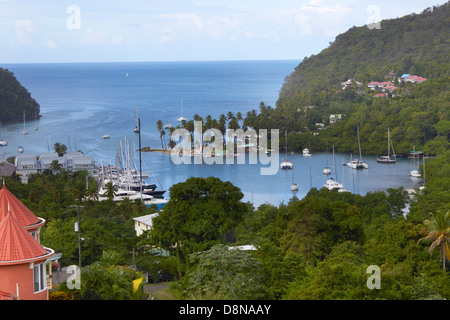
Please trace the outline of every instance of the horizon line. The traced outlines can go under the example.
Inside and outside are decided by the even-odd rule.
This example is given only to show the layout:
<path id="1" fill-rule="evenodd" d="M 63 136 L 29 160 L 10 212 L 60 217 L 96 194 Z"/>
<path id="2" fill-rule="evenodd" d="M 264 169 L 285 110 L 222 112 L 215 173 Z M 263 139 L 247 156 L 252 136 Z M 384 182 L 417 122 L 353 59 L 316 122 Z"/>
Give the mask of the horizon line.
<path id="1" fill-rule="evenodd" d="M 250 62 L 255 61 L 253 62 L 274 61 L 298 61 L 299 63 L 304 59 L 298 58 L 291 58 L 289 59 L 223 59 L 201 60 L 156 60 L 150 61 L 152 60 L 147 61 L 141 60 L 143 61 L 70 61 L 48 62 L 0 62 L 0 68 L 2 64 L 3 65 L 26 64 L 90 64 L 109 63 L 113 64 L 120 63 L 174 63 L 182 62 L 180 63 L 193 62 Z"/>

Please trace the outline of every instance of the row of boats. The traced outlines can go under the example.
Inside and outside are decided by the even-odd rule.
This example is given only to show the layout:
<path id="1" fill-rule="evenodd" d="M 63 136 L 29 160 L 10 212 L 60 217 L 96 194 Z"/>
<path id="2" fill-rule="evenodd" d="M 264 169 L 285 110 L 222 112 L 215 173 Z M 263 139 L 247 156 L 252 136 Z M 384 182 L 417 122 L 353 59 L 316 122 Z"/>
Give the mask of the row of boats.
<path id="1" fill-rule="evenodd" d="M 144 178 L 148 178 L 149 174 L 142 171 L 140 164 L 138 171 L 137 160 L 131 155 L 130 143 L 125 136 L 124 144 L 121 140 L 116 149 L 116 166 L 108 165 L 104 165 L 102 160 L 101 166 L 100 179 L 99 200 L 104 200 L 108 199 L 111 185 L 114 189 L 113 196 L 113 201 L 119 202 L 127 198 L 130 200 L 139 200 L 148 206 L 154 204 L 160 208 L 168 202 L 164 197 L 165 190 L 158 190 L 156 184 L 144 183 Z M 139 150 L 139 161 L 141 165 L 141 155 Z M 137 133 L 140 133 L 140 125 Z"/>
<path id="2" fill-rule="evenodd" d="M 391 139 L 390 134 L 389 127 L 388 130 L 388 142 L 387 155 L 377 156 L 377 163 L 386 164 L 396 164 L 397 160 L 396 156 Z M 359 128 L 357 127 L 358 142 L 359 150 L 359 157 L 351 160 L 345 164 L 348 167 L 354 169 L 368 169 L 368 163 L 363 162 L 361 152 L 360 142 L 359 135 Z M 337 181 L 336 176 L 333 178 L 327 179 L 324 187 L 330 190 L 336 189 L 340 192 L 350 192 L 347 190 L 345 190 L 343 185 Z M 286 137 L 286 157 L 280 165 L 280 169 L 293 169 L 294 165 L 287 158 L 287 135 Z M 409 171 L 410 176 L 420 178 L 422 174 L 418 168 L 414 168 Z M 328 165 L 328 156 L 327 159 L 327 165 L 323 169 L 323 174 L 328 175 L 332 174 L 332 169 Z M 293 177 L 293 181 L 291 187 L 291 191 L 295 192 L 298 191 L 298 185 L 294 181 L 294 174 Z M 308 157 L 312 156 L 308 148 L 304 148 L 302 151 L 303 156 Z M 421 154 L 416 152 L 414 146 L 414 150 L 411 154 L 411 158 L 418 159 L 417 154 Z M 334 162 L 334 145 L 333 147 L 333 164 Z"/>

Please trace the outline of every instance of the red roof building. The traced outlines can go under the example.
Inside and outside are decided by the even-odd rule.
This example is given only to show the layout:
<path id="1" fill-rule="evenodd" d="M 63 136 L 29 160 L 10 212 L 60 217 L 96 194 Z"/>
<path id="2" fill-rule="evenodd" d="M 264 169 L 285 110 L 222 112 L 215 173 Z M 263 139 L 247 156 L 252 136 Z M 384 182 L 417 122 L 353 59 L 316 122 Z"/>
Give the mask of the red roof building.
<path id="1" fill-rule="evenodd" d="M 46 272 L 47 266 L 47 260 L 54 255 L 54 251 L 41 245 L 39 241 L 39 236 L 40 228 L 45 224 L 45 220 L 37 217 L 27 208 L 11 193 L 4 186 L 0 191 L 0 290 L 2 298 L 13 297 L 17 299 L 30 300 L 48 300 L 47 276 Z"/>

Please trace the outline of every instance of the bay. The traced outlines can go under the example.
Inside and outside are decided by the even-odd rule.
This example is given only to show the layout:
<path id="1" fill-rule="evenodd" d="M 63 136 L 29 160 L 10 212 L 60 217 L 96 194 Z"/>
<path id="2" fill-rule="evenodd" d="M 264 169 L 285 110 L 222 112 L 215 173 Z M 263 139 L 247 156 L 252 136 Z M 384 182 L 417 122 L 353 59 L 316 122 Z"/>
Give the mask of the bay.
<path id="1" fill-rule="evenodd" d="M 245 113 L 253 109 L 258 110 L 260 102 L 274 107 L 285 77 L 291 73 L 299 62 L 291 60 L 284 61 L 228 61 L 182 62 L 100 63 L 34 64 L 14 64 L 1 66 L 13 72 L 18 80 L 24 85 L 40 105 L 42 117 L 36 121 L 37 131 L 33 131 L 34 121 L 26 123 L 29 135 L 22 135 L 23 123 L 3 124 L 2 135 L 9 143 L 0 149 L 3 159 L 16 155 L 18 146 L 23 145 L 25 152 L 37 155 L 53 151 L 53 144 L 57 142 L 67 144 L 69 151 L 81 150 L 86 155 L 93 155 L 96 162 L 115 163 L 115 150 L 119 142 L 127 138 L 136 150 L 138 145 L 138 135 L 133 132 L 136 109 L 141 122 L 142 145 L 160 149 L 161 145 L 156 125 L 157 120 L 176 125 L 182 110 L 185 117 L 191 119 L 196 113 L 204 118 L 209 114 L 215 118 L 230 111 Z M 296 153 L 288 157 L 295 165 L 294 170 L 279 170 L 275 175 L 265 176 L 260 174 L 261 164 L 174 165 L 169 155 L 156 152 L 145 152 L 143 156 L 143 170 L 151 174 L 147 181 L 158 184 L 159 189 L 168 190 L 173 184 L 184 181 L 190 177 L 203 177 L 214 176 L 238 186 L 244 192 L 244 200 L 252 202 L 257 206 L 265 202 L 273 204 L 287 203 L 293 195 L 290 189 L 294 175 L 299 187 L 296 197 L 302 198 L 311 187 L 321 188 L 327 178 L 321 171 L 330 155 L 318 152 L 308 158 Z M 409 177 L 408 172 L 411 165 L 408 159 L 400 159 L 396 165 L 376 164 L 376 156 L 363 155 L 364 160 L 370 165 L 368 170 L 358 171 L 342 166 L 348 159 L 350 155 L 336 154 L 336 174 L 347 190 L 364 195 L 368 192 L 400 187 L 414 188 L 419 186 L 420 180 Z M 102 139 L 103 134 L 109 134 L 111 139 Z"/>

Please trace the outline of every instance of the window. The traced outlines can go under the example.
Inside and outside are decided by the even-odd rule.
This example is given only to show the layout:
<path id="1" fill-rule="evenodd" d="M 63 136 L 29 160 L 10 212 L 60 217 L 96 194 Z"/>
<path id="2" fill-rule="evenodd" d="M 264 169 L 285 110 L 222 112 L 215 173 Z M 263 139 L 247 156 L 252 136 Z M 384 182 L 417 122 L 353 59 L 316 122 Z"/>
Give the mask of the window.
<path id="1" fill-rule="evenodd" d="M 41 264 L 34 265 L 34 292 L 36 293 L 41 291 L 45 289 L 46 285 L 46 272 L 45 263 L 41 263 Z"/>

